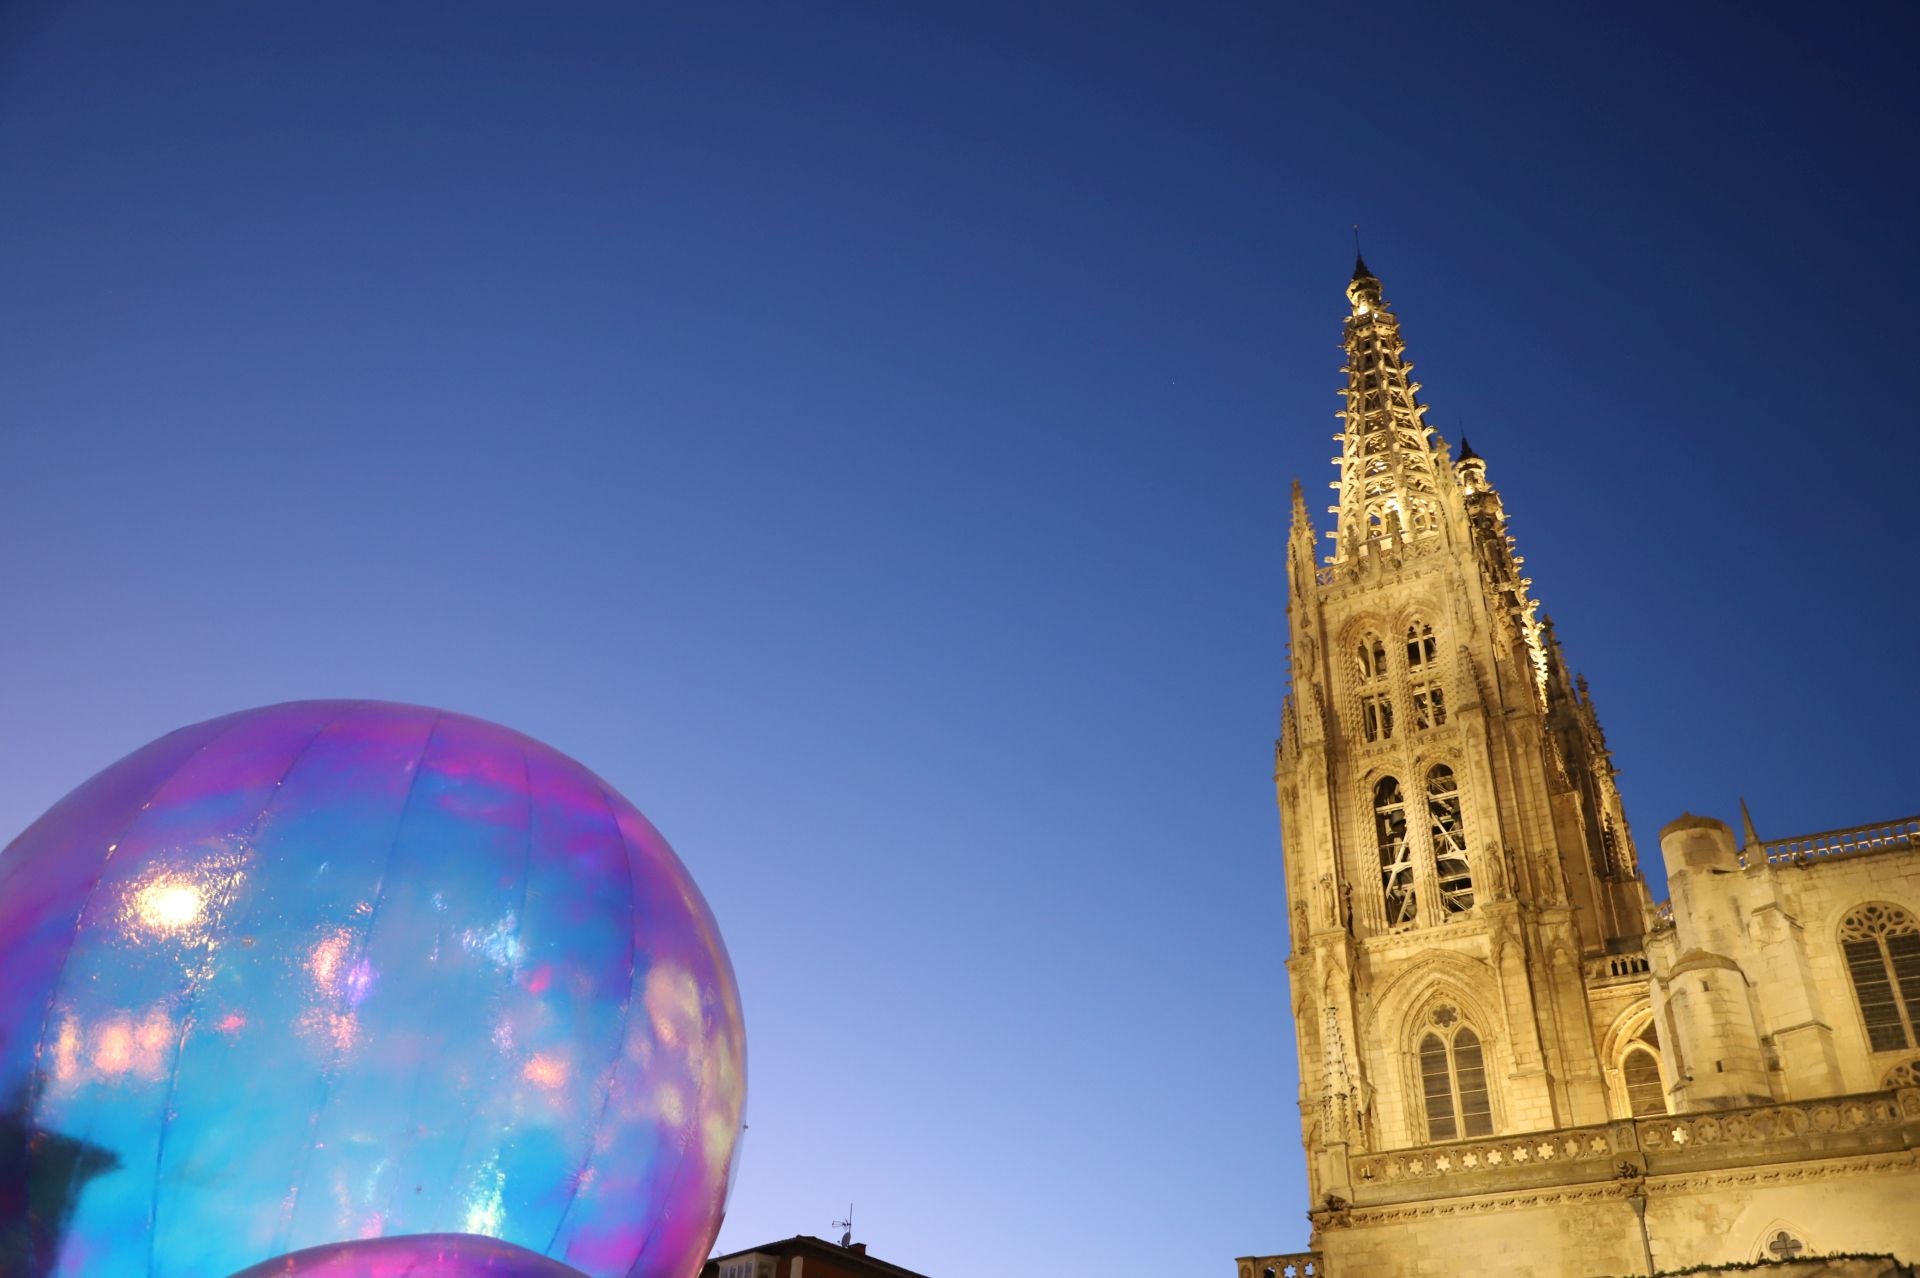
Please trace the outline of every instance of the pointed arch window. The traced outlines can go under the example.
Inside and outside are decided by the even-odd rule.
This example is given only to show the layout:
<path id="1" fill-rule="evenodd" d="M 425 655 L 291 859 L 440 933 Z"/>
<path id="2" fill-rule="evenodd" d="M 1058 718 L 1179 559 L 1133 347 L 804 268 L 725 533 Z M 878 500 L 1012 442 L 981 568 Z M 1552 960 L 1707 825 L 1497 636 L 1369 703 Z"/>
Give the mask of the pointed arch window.
<path id="1" fill-rule="evenodd" d="M 1409 671 L 1419 671 L 1431 666 L 1437 657 L 1437 642 L 1431 625 L 1421 621 L 1415 621 L 1408 628 L 1406 639 L 1406 661 Z"/>
<path id="2" fill-rule="evenodd" d="M 1460 791 L 1453 770 L 1443 763 L 1430 769 L 1425 777 L 1430 840 L 1434 856 L 1435 873 L 1442 906 L 1448 914 L 1467 912 L 1474 905 L 1474 889 Z"/>
<path id="3" fill-rule="evenodd" d="M 1667 1113 L 1664 1089 L 1657 1060 L 1652 1051 L 1642 1046 L 1628 1048 L 1622 1059 L 1622 1072 L 1630 1113 L 1635 1117 L 1658 1115 Z"/>
<path id="4" fill-rule="evenodd" d="M 1653 1021 L 1650 1016 L 1627 1044 L 1619 1059 L 1623 1086 L 1630 1114 L 1635 1117 L 1667 1114 L 1665 1087 L 1660 1072 L 1658 1039 Z"/>
<path id="5" fill-rule="evenodd" d="M 1423 1035 L 1418 1050 L 1423 1110 L 1429 1141 L 1444 1141 L 1492 1134 L 1491 1106 L 1481 1041 L 1470 1026 L 1461 1025 L 1449 1033 L 1445 1026 L 1438 1026 Z M 1450 1007 L 1436 1010 L 1435 1021 L 1453 1012 Z"/>
<path id="6" fill-rule="evenodd" d="M 1841 941 L 1847 967 L 1859 1004 L 1871 1052 L 1893 1051 L 1920 1045 L 1915 1033 L 1920 1024 L 1920 921 L 1900 906 L 1874 902 L 1855 909 L 1841 923 Z"/>
<path id="7" fill-rule="evenodd" d="M 1358 646 L 1358 665 L 1361 681 L 1366 682 L 1386 677 L 1387 671 L 1387 657 L 1384 642 L 1378 634 L 1368 632 L 1362 636 Z"/>
<path id="8" fill-rule="evenodd" d="M 1362 689 L 1359 706 L 1361 731 L 1365 741 L 1373 742 L 1392 738 L 1394 725 L 1394 710 L 1392 694 L 1387 682 L 1388 672 L 1387 648 L 1381 636 L 1373 631 L 1362 633 L 1357 649 L 1357 665 Z"/>
<path id="9" fill-rule="evenodd" d="M 1396 777 L 1384 777 L 1376 784 L 1373 794 L 1377 846 L 1380 862 L 1386 921 L 1390 928 L 1415 922 L 1417 903 L 1404 797 Z"/>

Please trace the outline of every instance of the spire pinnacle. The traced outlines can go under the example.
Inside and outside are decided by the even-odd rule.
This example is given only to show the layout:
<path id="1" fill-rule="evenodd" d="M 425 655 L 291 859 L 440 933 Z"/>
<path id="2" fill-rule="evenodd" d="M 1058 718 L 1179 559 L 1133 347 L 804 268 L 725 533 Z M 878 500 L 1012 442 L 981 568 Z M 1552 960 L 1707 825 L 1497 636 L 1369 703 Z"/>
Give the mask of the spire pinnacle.
<path id="1" fill-rule="evenodd" d="M 1441 516 L 1437 461 L 1430 429 L 1423 420 L 1426 410 L 1415 398 L 1419 385 L 1408 378 L 1413 366 L 1405 360 L 1396 317 L 1383 297 L 1379 279 L 1357 257 L 1355 274 L 1346 291 L 1352 309 L 1345 328 L 1346 368 L 1340 472 L 1337 541 L 1342 559 L 1378 538 L 1416 538 L 1438 534 Z"/>
<path id="2" fill-rule="evenodd" d="M 1751 848 L 1759 845 L 1760 840 L 1751 817 L 1746 801 L 1743 796 L 1740 800 L 1740 806 L 1743 829 L 1743 848 Z"/>

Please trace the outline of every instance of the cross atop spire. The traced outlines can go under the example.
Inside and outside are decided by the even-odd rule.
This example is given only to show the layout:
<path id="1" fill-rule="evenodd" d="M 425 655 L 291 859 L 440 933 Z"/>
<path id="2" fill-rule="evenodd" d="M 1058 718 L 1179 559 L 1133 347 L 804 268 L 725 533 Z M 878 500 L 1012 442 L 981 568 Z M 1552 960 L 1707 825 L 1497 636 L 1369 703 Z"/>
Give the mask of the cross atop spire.
<path id="1" fill-rule="evenodd" d="M 1438 462 L 1424 418 L 1425 408 L 1415 399 L 1420 385 L 1408 379 L 1413 366 L 1405 360 L 1396 317 L 1383 297 L 1378 279 L 1359 257 L 1347 293 L 1352 308 L 1344 332 L 1347 382 L 1342 419 L 1340 470 L 1336 561 L 1356 553 L 1364 543 L 1383 537 L 1425 537 L 1439 531 Z"/>

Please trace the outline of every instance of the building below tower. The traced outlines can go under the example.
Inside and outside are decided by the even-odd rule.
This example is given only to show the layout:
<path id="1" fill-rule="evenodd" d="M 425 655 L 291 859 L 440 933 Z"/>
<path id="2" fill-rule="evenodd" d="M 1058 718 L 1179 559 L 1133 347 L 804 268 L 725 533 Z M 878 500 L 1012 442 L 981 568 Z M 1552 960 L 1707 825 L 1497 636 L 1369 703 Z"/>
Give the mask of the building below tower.
<path id="1" fill-rule="evenodd" d="M 866 1245 L 848 1240 L 838 1245 L 816 1237 L 803 1235 L 711 1258 L 702 1269 L 699 1278 L 925 1278 L 918 1273 L 868 1255 Z"/>
<path id="2" fill-rule="evenodd" d="M 1311 1253 L 1239 1259 L 1239 1278 L 1466 1274 L 1623 1275 L 1839 1253 L 1920 1256 L 1920 964 L 1920 817 L 1772 842 L 1708 818 L 1684 816 L 1661 832 L 1670 899 L 1656 906 L 1642 879 L 1593 699 L 1535 602 L 1485 461 L 1463 443 L 1458 459 L 1425 422 L 1396 318 L 1363 261 L 1351 281 L 1333 553 L 1318 560 L 1314 525 L 1297 484 L 1289 549 L 1291 681 L 1275 763 L 1291 928 L 1288 977 L 1300 1059 L 1300 1109 L 1310 1188 Z"/>

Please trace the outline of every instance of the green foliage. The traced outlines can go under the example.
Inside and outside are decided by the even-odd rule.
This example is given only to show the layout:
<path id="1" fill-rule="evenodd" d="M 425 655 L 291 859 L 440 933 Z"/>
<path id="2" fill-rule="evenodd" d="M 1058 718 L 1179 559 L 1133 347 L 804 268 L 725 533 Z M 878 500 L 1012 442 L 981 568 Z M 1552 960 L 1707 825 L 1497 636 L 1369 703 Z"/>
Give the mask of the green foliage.
<path id="1" fill-rule="evenodd" d="M 1790 1259 L 1762 1259 L 1754 1261 L 1696 1265 L 1680 1269 L 1658 1271 L 1653 1278 L 1682 1278 L 1687 1275 L 1733 1273 L 1854 1260 L 1878 1260 L 1892 1262 L 1896 1273 L 1907 1278 L 1913 1278 L 1914 1269 L 1889 1253 L 1863 1253 L 1839 1252 L 1803 1256 Z"/>

